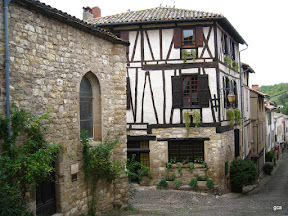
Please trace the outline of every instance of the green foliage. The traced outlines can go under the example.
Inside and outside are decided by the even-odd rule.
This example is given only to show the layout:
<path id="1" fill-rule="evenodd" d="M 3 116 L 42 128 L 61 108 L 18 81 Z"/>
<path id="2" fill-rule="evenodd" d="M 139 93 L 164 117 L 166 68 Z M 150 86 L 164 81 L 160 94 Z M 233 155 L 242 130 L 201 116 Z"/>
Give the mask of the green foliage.
<path id="1" fill-rule="evenodd" d="M 242 190 L 243 186 L 245 186 L 250 185 L 254 183 L 258 174 L 257 166 L 255 164 L 252 160 L 247 159 L 241 160 L 243 159 L 235 159 L 232 163 L 230 169 L 230 178 L 231 182 L 232 190 L 233 191 L 237 192 L 238 190 Z"/>
<path id="2" fill-rule="evenodd" d="M 180 179 L 175 179 L 173 182 L 173 184 L 176 188 L 177 189 L 184 184 L 182 182 Z"/>
<path id="3" fill-rule="evenodd" d="M 24 196 L 26 192 L 31 192 L 35 191 L 37 185 L 43 182 L 51 179 L 51 175 L 54 171 L 53 164 L 61 150 L 61 146 L 53 143 L 48 143 L 45 139 L 43 133 L 45 129 L 44 125 L 47 114 L 38 117 L 30 112 L 12 106 L 12 113 L 10 117 L 11 125 L 11 136 L 9 137 L 6 123 L 8 122 L 4 114 L 0 115 L 0 135 L 1 133 L 0 142 L 2 145 L 2 152 L 0 152 L 0 170 L 1 176 L 0 183 L 0 208 L 1 210 L 0 215 L 27 215 L 28 214 L 23 205 L 24 201 Z"/>
<path id="4" fill-rule="evenodd" d="M 239 109 L 234 109 L 234 113 L 235 119 L 236 124 L 241 124 L 241 120 L 240 122 L 241 118 L 241 113 Z"/>
<path id="5" fill-rule="evenodd" d="M 130 160 L 128 157 L 126 165 L 128 177 L 130 183 L 135 180 L 135 182 L 136 180 L 139 184 L 143 176 L 147 176 L 151 181 L 152 177 L 151 173 L 150 168 L 143 165 L 139 162 L 135 160 L 135 156 L 137 155 L 132 155 L 132 157 Z"/>
<path id="6" fill-rule="evenodd" d="M 166 189 L 168 185 L 167 181 L 165 180 L 167 179 L 161 179 L 157 185 L 156 188 L 159 189 Z"/>
<path id="7" fill-rule="evenodd" d="M 273 170 L 274 166 L 272 162 L 266 162 L 263 167 L 263 170 L 266 175 L 271 175 L 271 174 Z"/>
<path id="8" fill-rule="evenodd" d="M 274 150 L 272 150 L 270 151 L 265 154 L 265 161 L 268 162 L 273 162 L 273 160 L 275 156 Z"/>
<path id="9" fill-rule="evenodd" d="M 235 114 L 233 110 L 227 110 L 227 119 L 228 117 L 230 127 L 233 128 L 235 121 Z"/>
<path id="10" fill-rule="evenodd" d="M 208 188 L 210 188 L 211 191 L 214 191 L 214 184 L 212 179 L 206 179 L 206 184 Z"/>
<path id="11" fill-rule="evenodd" d="M 190 132 L 190 114 L 187 110 L 185 113 L 184 111 L 184 118 L 185 126 L 187 134 L 188 136 Z"/>
<path id="12" fill-rule="evenodd" d="M 189 172 L 192 172 L 194 168 L 194 164 L 195 163 L 191 162 L 189 164 Z"/>
<path id="13" fill-rule="evenodd" d="M 193 49 L 189 50 L 189 53 L 187 50 L 183 49 L 182 52 L 182 58 L 184 63 L 188 62 L 187 61 L 187 59 L 188 57 L 193 59 L 194 61 L 196 58 L 196 50 Z"/>
<path id="14" fill-rule="evenodd" d="M 97 205 L 96 194 L 96 190 L 97 184 L 100 179 L 110 183 L 115 179 L 118 174 L 122 171 L 120 163 L 115 161 L 111 162 L 110 160 L 111 152 L 114 147 L 118 142 L 118 139 L 110 140 L 109 133 L 104 142 L 94 147 L 89 144 L 89 140 L 88 138 L 87 131 L 81 131 L 81 138 L 83 146 L 84 171 L 85 176 L 85 180 L 87 188 L 87 194 L 91 194 L 91 200 L 88 200 L 89 215 L 96 215 Z"/>
<path id="15" fill-rule="evenodd" d="M 232 66 L 233 64 L 233 69 L 235 72 L 239 72 L 239 64 L 238 63 L 233 61 Z"/>
<path id="16" fill-rule="evenodd" d="M 177 162 L 177 164 L 176 164 L 178 168 L 178 172 L 180 176 L 182 173 L 182 163 L 181 162 Z"/>
<path id="17" fill-rule="evenodd" d="M 200 113 L 198 111 L 194 110 L 192 112 L 193 121 L 195 124 L 196 129 L 199 125 L 201 120 L 200 115 Z"/>
<path id="18" fill-rule="evenodd" d="M 189 186 L 193 188 L 198 188 L 197 179 L 196 178 L 192 178 L 189 183 Z"/>
<path id="19" fill-rule="evenodd" d="M 225 56 L 224 58 L 224 62 L 226 66 L 230 69 L 231 69 L 232 65 L 232 60 L 229 56 Z"/>
<path id="20" fill-rule="evenodd" d="M 284 108 L 280 108 L 279 111 L 287 115 L 288 115 L 288 83 L 279 83 L 281 84 L 277 84 L 268 86 L 262 86 L 260 87 L 260 91 L 269 95 L 270 96 L 270 100 L 274 102 L 276 104 L 280 105 L 280 104 L 284 105 Z"/>

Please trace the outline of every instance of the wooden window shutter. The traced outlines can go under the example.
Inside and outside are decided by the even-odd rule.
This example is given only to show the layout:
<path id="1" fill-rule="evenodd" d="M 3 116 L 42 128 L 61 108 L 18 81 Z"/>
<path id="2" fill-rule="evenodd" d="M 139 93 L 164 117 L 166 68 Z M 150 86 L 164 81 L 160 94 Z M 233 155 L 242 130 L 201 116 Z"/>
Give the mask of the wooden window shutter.
<path id="1" fill-rule="evenodd" d="M 199 95 L 199 105 L 204 108 L 207 107 L 209 107 L 210 96 L 210 92 L 208 80 L 208 75 L 204 74 L 205 75 L 199 75 L 198 77 L 199 87 L 198 85 Z"/>
<path id="2" fill-rule="evenodd" d="M 126 109 L 129 110 L 131 109 L 131 104 L 132 100 L 131 95 L 130 78 L 128 77 L 126 77 L 126 88 L 127 100 Z"/>
<path id="3" fill-rule="evenodd" d="M 175 28 L 174 31 L 174 40 L 173 38 L 174 42 L 174 48 L 181 48 L 182 38 L 182 32 L 181 28 Z"/>
<path id="4" fill-rule="evenodd" d="M 196 27 L 196 46 L 199 47 L 203 47 L 203 27 Z"/>
<path id="5" fill-rule="evenodd" d="M 172 107 L 175 108 L 182 108 L 182 81 L 180 76 L 173 76 L 172 78 L 171 76 L 172 82 Z"/>
<path id="6" fill-rule="evenodd" d="M 124 31 L 120 32 L 120 38 L 124 40 L 129 41 L 129 31 Z M 129 54 L 129 46 L 127 46 L 126 49 L 126 54 Z"/>

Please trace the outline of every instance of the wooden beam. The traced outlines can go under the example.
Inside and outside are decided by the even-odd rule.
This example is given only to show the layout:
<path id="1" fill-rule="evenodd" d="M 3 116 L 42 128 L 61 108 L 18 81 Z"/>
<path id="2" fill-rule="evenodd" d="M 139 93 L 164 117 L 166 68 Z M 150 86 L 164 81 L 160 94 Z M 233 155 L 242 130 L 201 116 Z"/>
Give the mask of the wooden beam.
<path id="1" fill-rule="evenodd" d="M 201 67 L 208 68 L 214 68 L 218 65 L 217 64 L 216 62 L 204 62 L 200 63 L 185 63 L 177 64 L 167 64 L 149 65 L 143 65 L 142 69 L 145 70 L 150 70 L 148 71 L 155 70 L 174 70 L 184 69 L 197 68 Z"/>

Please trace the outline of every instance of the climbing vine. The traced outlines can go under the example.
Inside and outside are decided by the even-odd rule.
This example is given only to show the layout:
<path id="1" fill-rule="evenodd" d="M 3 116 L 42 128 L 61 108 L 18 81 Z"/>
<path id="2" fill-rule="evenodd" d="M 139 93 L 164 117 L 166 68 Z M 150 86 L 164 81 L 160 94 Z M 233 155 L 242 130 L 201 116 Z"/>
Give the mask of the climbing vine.
<path id="1" fill-rule="evenodd" d="M 81 133 L 81 138 L 83 146 L 84 169 L 86 186 L 87 190 L 88 200 L 89 215 L 96 215 L 97 209 L 97 204 L 96 191 L 99 180 L 102 180 L 111 183 L 115 180 L 116 176 L 122 171 L 120 162 L 112 161 L 110 160 L 111 152 L 114 147 L 118 142 L 118 139 L 110 140 L 109 133 L 107 137 L 104 142 L 94 147 L 89 144 L 88 136 L 86 131 Z"/>
<path id="2" fill-rule="evenodd" d="M 32 192 L 36 190 L 36 186 L 45 181 L 51 180 L 51 174 L 55 171 L 53 165 L 58 155 L 61 151 L 61 146 L 57 144 L 47 142 L 43 134 L 45 130 L 44 126 L 46 122 L 48 113 L 38 117 L 30 112 L 12 106 L 12 113 L 10 117 L 11 127 L 11 136 L 8 138 L 8 131 L 7 122 L 9 121 L 4 114 L 0 114 L 0 141 L 1 145 L 0 158 L 0 215 L 29 215 L 24 205 L 24 199 L 26 192 Z"/>

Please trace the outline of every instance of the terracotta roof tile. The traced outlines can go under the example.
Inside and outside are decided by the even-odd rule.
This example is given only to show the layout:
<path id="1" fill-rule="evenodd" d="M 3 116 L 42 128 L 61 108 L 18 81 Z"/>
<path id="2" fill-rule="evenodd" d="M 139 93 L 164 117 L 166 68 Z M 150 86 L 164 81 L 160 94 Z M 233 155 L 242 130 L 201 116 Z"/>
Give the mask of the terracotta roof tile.
<path id="1" fill-rule="evenodd" d="M 165 7 L 158 7 L 154 8 L 136 11 L 131 11 L 114 15 L 92 19 L 87 21 L 88 22 L 92 24 L 112 24 L 143 22 L 155 21 L 182 20 L 201 19 L 223 17 L 223 15 L 215 13 L 206 12 L 184 9 L 173 8 Z"/>

